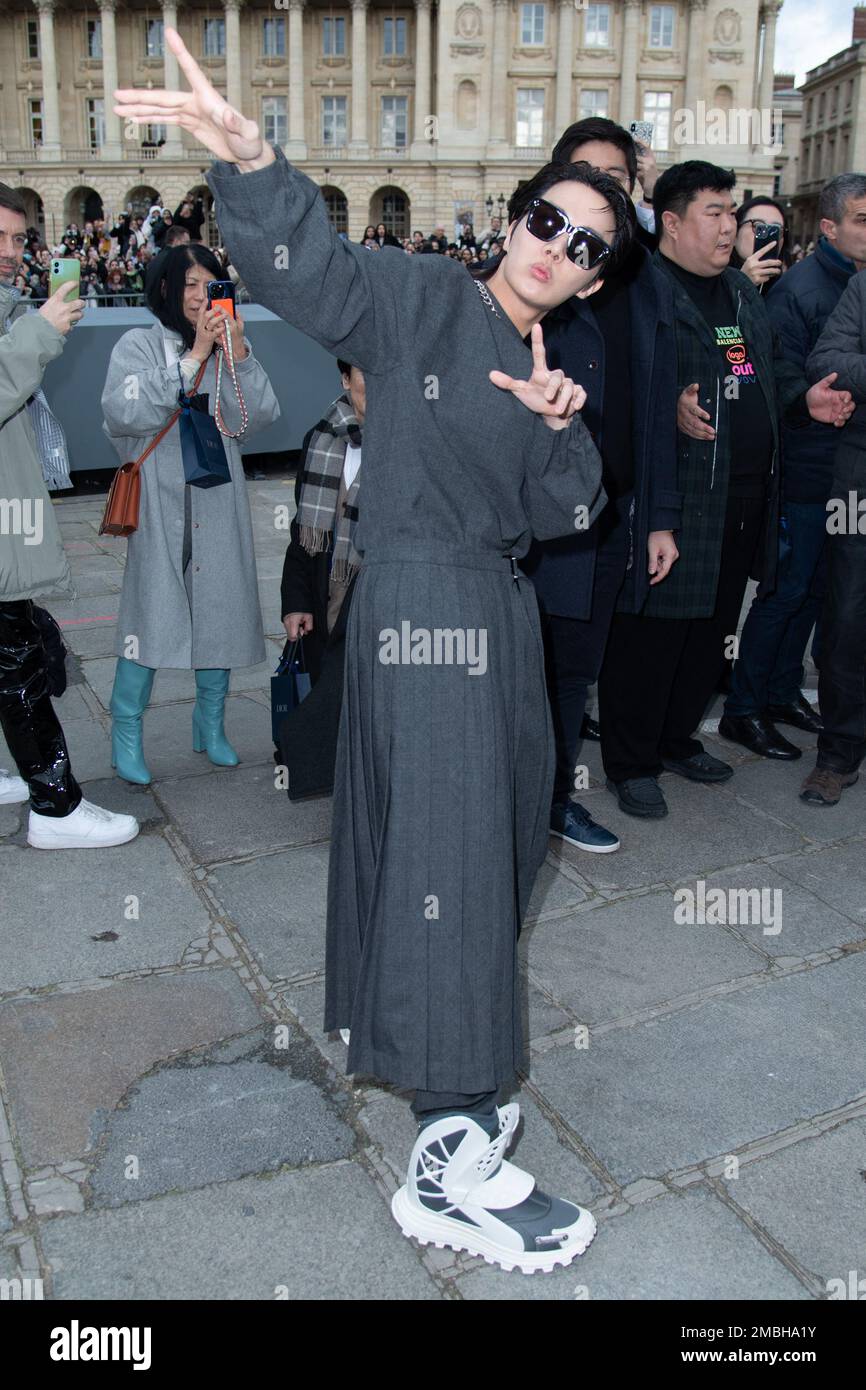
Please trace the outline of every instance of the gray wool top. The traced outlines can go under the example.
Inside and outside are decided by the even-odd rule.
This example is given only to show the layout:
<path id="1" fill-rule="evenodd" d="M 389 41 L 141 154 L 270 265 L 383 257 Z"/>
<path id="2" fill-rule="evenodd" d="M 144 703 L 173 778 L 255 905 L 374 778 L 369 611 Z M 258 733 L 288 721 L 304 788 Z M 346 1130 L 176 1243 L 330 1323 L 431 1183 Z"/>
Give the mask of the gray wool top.
<path id="1" fill-rule="evenodd" d="M 453 552 L 524 555 L 531 540 L 570 535 L 597 516 L 604 504 L 600 456 L 579 414 L 566 429 L 552 430 L 510 392 L 493 385 L 487 374 L 495 368 L 525 380 L 532 372 L 531 351 L 501 307 L 494 314 L 464 266 L 440 255 L 407 255 L 397 247 L 373 251 L 340 238 L 331 224 L 318 186 L 278 151 L 275 163 L 244 175 L 233 165 L 217 160 L 208 175 L 224 242 L 253 299 L 302 330 L 335 355 L 363 369 L 366 382 L 363 501 L 354 543 L 370 559 L 432 545 Z"/>

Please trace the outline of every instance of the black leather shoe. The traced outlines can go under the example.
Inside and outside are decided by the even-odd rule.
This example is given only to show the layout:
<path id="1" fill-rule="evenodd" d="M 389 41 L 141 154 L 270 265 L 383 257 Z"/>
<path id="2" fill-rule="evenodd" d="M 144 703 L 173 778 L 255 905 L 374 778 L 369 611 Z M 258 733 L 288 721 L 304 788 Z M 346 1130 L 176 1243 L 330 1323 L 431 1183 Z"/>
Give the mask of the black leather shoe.
<path id="1" fill-rule="evenodd" d="M 668 771 L 673 772 L 692 781 L 707 783 L 716 783 L 726 781 L 733 776 L 734 768 L 702 750 L 686 759 L 674 759 L 662 758 L 663 767 Z"/>
<path id="2" fill-rule="evenodd" d="M 585 714 L 584 716 L 581 728 L 581 738 L 589 741 L 600 742 L 600 727 L 598 721 Z"/>
<path id="3" fill-rule="evenodd" d="M 775 723 L 780 723 L 795 727 L 805 732 L 817 734 L 823 731 L 823 722 L 818 712 L 805 698 L 801 693 L 796 700 L 782 705 L 768 705 L 764 712 L 767 718 Z"/>
<path id="4" fill-rule="evenodd" d="M 802 756 L 802 751 L 782 736 L 766 716 L 761 714 L 744 716 L 723 716 L 719 724 L 719 735 L 740 745 L 761 756 L 772 759 L 794 761 Z"/>

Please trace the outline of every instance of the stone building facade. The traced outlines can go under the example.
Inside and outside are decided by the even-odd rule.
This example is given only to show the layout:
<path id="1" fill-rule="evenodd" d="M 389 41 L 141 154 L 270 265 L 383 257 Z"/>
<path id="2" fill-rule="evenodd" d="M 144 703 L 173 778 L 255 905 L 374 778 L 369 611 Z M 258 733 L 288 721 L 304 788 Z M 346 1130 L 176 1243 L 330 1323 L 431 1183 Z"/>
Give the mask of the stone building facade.
<path id="1" fill-rule="evenodd" d="M 161 200 L 173 207 L 190 188 L 202 188 L 208 160 L 187 136 L 165 128 L 122 128 L 109 99 L 115 86 L 179 86 L 176 61 L 163 45 L 164 25 L 175 25 L 219 89 L 324 188 L 333 221 L 354 239 L 380 219 L 400 235 L 441 225 L 451 231 L 462 213 L 486 228 L 517 185 L 545 161 L 559 133 L 573 120 L 592 113 L 652 121 L 659 163 L 698 156 L 736 168 L 739 194 L 772 191 L 776 171 L 766 132 L 743 117 L 773 110 L 775 27 L 781 0 L 680 0 L 662 5 L 643 0 L 544 0 L 526 5 L 518 0 L 347 0 L 206 0 L 0 0 L 0 179 L 24 190 L 33 219 L 43 221 L 48 241 L 59 238 L 67 221 Z"/>
<path id="2" fill-rule="evenodd" d="M 866 172 L 866 84 L 866 5 L 853 10 L 852 42 L 849 47 L 807 72 L 805 81 L 799 89 L 803 105 L 797 190 L 793 198 L 794 223 L 803 241 L 818 238 L 817 202 L 821 187 L 836 174 L 843 172 Z"/>

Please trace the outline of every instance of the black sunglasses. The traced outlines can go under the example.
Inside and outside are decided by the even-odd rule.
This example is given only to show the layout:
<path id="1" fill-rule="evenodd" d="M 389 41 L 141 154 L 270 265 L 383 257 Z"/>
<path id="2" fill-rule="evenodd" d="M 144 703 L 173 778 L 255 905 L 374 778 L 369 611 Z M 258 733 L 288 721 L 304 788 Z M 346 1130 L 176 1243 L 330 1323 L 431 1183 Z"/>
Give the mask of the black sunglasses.
<path id="1" fill-rule="evenodd" d="M 582 269 L 594 269 L 605 261 L 611 254 L 611 248 L 595 231 L 571 224 L 565 213 L 547 200 L 540 198 L 531 203 L 526 215 L 526 226 L 528 231 L 539 240 L 550 241 L 563 233 L 567 233 L 566 254 L 570 261 Z"/>

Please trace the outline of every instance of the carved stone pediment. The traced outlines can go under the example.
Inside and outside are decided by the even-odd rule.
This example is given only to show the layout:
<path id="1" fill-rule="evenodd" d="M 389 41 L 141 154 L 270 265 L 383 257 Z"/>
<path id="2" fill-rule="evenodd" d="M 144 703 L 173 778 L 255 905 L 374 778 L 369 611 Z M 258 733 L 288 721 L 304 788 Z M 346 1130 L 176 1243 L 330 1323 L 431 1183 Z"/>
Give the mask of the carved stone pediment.
<path id="1" fill-rule="evenodd" d="M 485 50 L 485 45 L 480 43 L 452 43 L 450 46 L 450 52 L 452 57 L 471 55 L 474 56 L 479 56 L 483 54 Z"/>
<path id="2" fill-rule="evenodd" d="M 745 56 L 741 50 L 721 49 L 709 49 L 709 58 L 711 63 L 732 63 L 736 65 L 742 65 Z"/>

